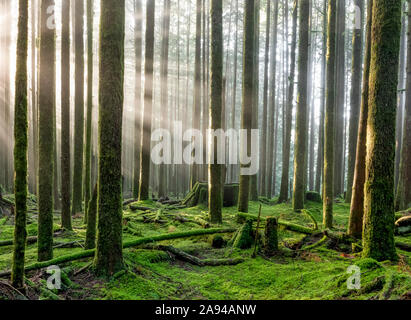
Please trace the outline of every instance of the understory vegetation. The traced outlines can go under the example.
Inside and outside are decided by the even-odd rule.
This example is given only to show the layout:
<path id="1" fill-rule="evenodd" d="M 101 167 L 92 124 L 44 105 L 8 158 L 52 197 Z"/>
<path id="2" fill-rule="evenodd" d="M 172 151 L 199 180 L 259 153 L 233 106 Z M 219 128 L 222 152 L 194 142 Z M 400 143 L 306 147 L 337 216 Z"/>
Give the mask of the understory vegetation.
<path id="1" fill-rule="evenodd" d="M 352 253 L 351 245 L 334 238 L 323 240 L 322 230 L 318 230 L 309 235 L 288 230 L 280 224 L 278 228 L 279 249 L 273 256 L 265 256 L 260 240 L 257 246 L 257 255 L 253 259 L 254 245 L 247 249 L 234 248 L 230 242 L 235 232 L 187 237 L 124 248 L 123 256 L 125 268 L 109 279 L 96 277 L 91 270 L 91 257 L 57 265 L 62 269 L 62 289 L 47 290 L 46 279 L 50 276 L 44 268 L 26 272 L 27 289 L 24 294 L 7 285 L 4 279 L 0 279 L 0 299 L 198 299 L 411 299 L 411 252 L 396 248 L 400 259 L 396 262 L 378 262 L 372 259 L 361 259 L 360 253 Z M 124 201 L 123 212 L 123 244 L 138 239 L 162 235 L 182 233 L 189 231 L 216 227 L 208 223 L 208 208 L 202 204 L 189 208 L 179 204 L 163 204 L 149 200 L 137 202 Z M 277 204 L 277 199 L 269 199 L 261 197 L 259 202 L 250 202 L 249 213 L 257 216 L 261 204 L 261 217 L 271 216 L 283 221 L 313 229 L 315 225 L 312 218 L 319 222 L 322 218 L 322 203 L 307 201 L 305 212 L 295 213 L 289 203 Z M 73 231 L 62 230 L 60 226 L 60 212 L 54 212 L 54 259 L 83 252 L 86 229 L 83 215 L 79 214 L 73 218 Z M 13 218 L 6 216 L 0 219 L 0 271 L 11 269 L 12 245 L 2 245 L 13 237 Z M 36 197 L 30 195 L 27 231 L 29 241 L 26 251 L 26 268 L 36 263 L 38 244 L 29 242 L 37 233 Z M 349 215 L 349 205 L 337 200 L 334 212 L 334 233 L 346 231 Z M 237 261 L 238 263 L 227 265 L 197 265 L 186 261 L 167 250 L 170 246 L 202 261 Z M 237 222 L 237 207 L 223 208 L 223 224 L 217 228 L 238 230 L 242 224 Z M 361 271 L 361 289 L 347 290 L 347 279 L 352 275 L 346 271 L 350 265 L 357 265 Z M 396 236 L 396 241 L 411 245 L 411 236 Z M 5 195 L 5 200 L 14 201 L 13 195 Z M 263 223 L 261 218 L 260 228 L 263 233 Z M 253 230 L 257 227 L 254 221 Z"/>

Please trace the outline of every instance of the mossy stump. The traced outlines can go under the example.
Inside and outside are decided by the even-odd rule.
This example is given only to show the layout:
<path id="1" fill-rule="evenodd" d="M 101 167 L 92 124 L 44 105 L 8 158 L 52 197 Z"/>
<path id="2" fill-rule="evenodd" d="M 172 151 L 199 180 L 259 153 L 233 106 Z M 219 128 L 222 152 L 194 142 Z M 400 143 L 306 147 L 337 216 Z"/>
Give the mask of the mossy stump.
<path id="1" fill-rule="evenodd" d="M 235 235 L 233 241 L 233 246 L 234 248 L 245 249 L 251 248 L 252 245 L 254 241 L 253 236 L 252 220 L 247 220 L 240 228 L 236 234 Z"/>
<path id="2" fill-rule="evenodd" d="M 306 200 L 318 203 L 322 203 L 322 199 L 320 193 L 313 191 L 307 191 L 306 194 Z"/>
<path id="3" fill-rule="evenodd" d="M 264 253 L 267 255 L 274 255 L 278 250 L 278 223 L 276 218 L 272 217 L 268 217 L 266 221 L 265 229 L 264 246 Z"/>
<path id="4" fill-rule="evenodd" d="M 197 182 L 192 189 L 185 198 L 182 203 L 188 207 L 193 207 L 202 204 L 208 206 L 208 183 L 201 182 Z M 224 186 L 223 203 L 223 207 L 229 207 L 237 205 L 238 200 L 239 184 L 228 184 Z"/>

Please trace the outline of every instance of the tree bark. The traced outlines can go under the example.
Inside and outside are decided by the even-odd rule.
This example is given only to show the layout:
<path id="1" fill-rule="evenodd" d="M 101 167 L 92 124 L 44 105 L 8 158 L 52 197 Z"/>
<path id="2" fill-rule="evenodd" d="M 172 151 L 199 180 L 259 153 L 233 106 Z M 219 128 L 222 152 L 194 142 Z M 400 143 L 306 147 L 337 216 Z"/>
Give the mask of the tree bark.
<path id="1" fill-rule="evenodd" d="M 367 127 L 367 138 L 366 179 L 364 195 L 363 257 L 369 257 L 378 261 L 391 260 L 397 260 L 394 239 L 394 173 L 396 105 L 398 78 L 398 67 L 401 25 L 401 2 L 395 2 L 388 0 L 375 0 L 373 11 L 370 75 L 369 92 L 369 109 Z"/>
<path id="2" fill-rule="evenodd" d="M 101 0 L 100 29 L 99 104 L 99 148 L 98 205 L 98 230 L 94 266 L 97 274 L 105 276 L 113 275 L 123 267 L 122 250 L 122 171 L 121 163 L 122 147 L 121 143 L 122 137 L 122 125 L 124 78 L 124 52 L 125 18 L 125 0 Z"/>
<path id="3" fill-rule="evenodd" d="M 304 208 L 305 188 L 305 166 L 307 147 L 306 143 L 307 135 L 307 94 L 308 72 L 308 59 L 309 37 L 309 0 L 300 0 L 300 11 L 299 24 L 300 28 L 299 33 L 299 48 L 298 71 L 299 77 L 298 84 L 297 103 L 296 126 L 296 131 L 294 153 L 294 175 L 293 198 L 292 204 L 294 212 Z"/>

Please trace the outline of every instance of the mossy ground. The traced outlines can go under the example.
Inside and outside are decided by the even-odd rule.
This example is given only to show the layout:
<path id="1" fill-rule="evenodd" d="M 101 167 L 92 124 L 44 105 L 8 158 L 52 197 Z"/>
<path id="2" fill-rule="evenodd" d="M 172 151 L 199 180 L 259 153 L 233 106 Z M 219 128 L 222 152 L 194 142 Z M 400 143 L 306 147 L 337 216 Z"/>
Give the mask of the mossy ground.
<path id="1" fill-rule="evenodd" d="M 402 299 L 410 296 L 411 288 L 411 253 L 399 250 L 400 259 L 397 263 L 387 262 L 378 263 L 370 259 L 362 260 L 359 255 L 349 253 L 349 248 L 327 242 L 309 251 L 294 251 L 289 248 L 303 239 L 304 235 L 285 230 L 280 228 L 278 234 L 280 250 L 278 254 L 270 258 L 260 255 L 253 259 L 252 255 L 254 248 L 243 250 L 226 247 L 219 249 L 212 248 L 209 235 L 163 242 L 172 245 L 200 258 L 225 258 L 244 257 L 246 262 L 231 266 L 195 266 L 175 259 L 166 252 L 149 250 L 141 247 L 124 249 L 125 270 L 117 274 L 109 281 L 97 278 L 88 270 L 76 274 L 78 270 L 90 263 L 89 258 L 60 266 L 71 281 L 67 281 L 62 290 L 54 292 L 64 299 L 324 299 Z M 123 214 L 124 228 L 123 236 L 125 241 L 137 238 L 202 228 L 192 221 L 183 223 L 167 217 L 162 218 L 163 223 L 143 223 L 143 211 L 134 212 L 126 207 Z M 262 216 L 274 216 L 303 226 L 314 227 L 311 219 L 305 214 L 293 212 L 290 204 L 277 205 L 275 199 L 268 201 L 263 198 L 262 209 Z M 196 216 L 207 219 L 207 208 L 202 206 L 183 209 L 171 209 L 151 201 L 143 201 L 137 205 L 159 209 L 163 208 L 165 214 L 177 214 L 191 220 Z M 80 215 L 73 220 L 73 231 L 55 237 L 55 243 L 70 242 L 85 239 L 86 228 Z M 334 209 L 334 223 L 336 231 L 345 231 L 348 222 L 349 206 L 343 203 L 336 203 Z M 348 277 L 347 268 L 355 264 L 361 268 L 361 290 L 348 290 L 346 282 Z M 11 268 L 12 246 L 0 247 L 0 271 Z M 223 227 L 239 227 L 235 218 L 237 212 L 236 207 L 223 209 Z M 13 239 L 13 223 L 2 218 L 0 222 L 0 240 Z M 322 220 L 322 207 L 320 203 L 308 202 L 306 208 L 320 224 Z M 49 276 L 42 271 L 28 273 L 28 277 L 38 285 L 45 287 L 45 279 Z M 28 235 L 33 237 L 37 232 L 37 215 L 29 212 Z M 37 252 L 36 244 L 30 244 L 26 252 L 26 264 L 36 262 Z M 84 250 L 81 248 L 54 248 L 54 256 L 58 257 Z M 250 202 L 249 213 L 257 214 L 261 202 Z M 60 215 L 55 213 L 54 230 L 60 229 Z M 411 235 L 398 237 L 399 241 L 411 243 Z M 30 297 L 48 299 L 44 293 L 37 293 Z M 233 234 L 223 234 L 224 239 L 229 241 Z M 34 201 L 30 201 L 30 207 L 34 207 Z"/>

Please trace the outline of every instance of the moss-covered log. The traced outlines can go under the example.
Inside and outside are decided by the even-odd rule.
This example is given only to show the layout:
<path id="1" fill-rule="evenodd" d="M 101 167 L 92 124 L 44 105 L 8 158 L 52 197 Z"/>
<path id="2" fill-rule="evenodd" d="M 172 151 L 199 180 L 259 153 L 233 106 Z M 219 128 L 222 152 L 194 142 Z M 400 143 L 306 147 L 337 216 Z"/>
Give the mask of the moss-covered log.
<path id="1" fill-rule="evenodd" d="M 140 238 L 123 243 L 123 248 L 127 248 L 134 247 L 145 244 L 168 240 L 208 235 L 215 234 L 233 233 L 237 230 L 233 228 L 213 228 L 209 229 L 200 229 L 192 230 L 184 232 L 179 232 L 149 237 Z M 57 265 L 81 259 L 93 257 L 95 253 L 95 249 L 90 249 L 82 251 L 69 255 L 61 256 L 57 258 L 47 261 L 39 262 L 29 265 L 25 267 L 25 272 L 29 271 L 34 270 L 45 268 L 52 265 Z M 10 276 L 11 272 L 9 269 L 8 271 L 0 272 L 0 277 Z"/>
<path id="2" fill-rule="evenodd" d="M 278 225 L 283 227 L 288 230 L 300 233 L 307 234 L 312 234 L 315 230 L 312 229 L 304 226 L 299 225 L 286 221 L 282 220 L 278 220 Z M 238 220 L 240 223 L 248 219 L 250 219 L 254 221 L 257 221 L 257 216 L 251 214 L 243 213 L 239 212 L 237 215 Z M 265 221 L 268 217 L 261 217 L 261 219 Z"/>

